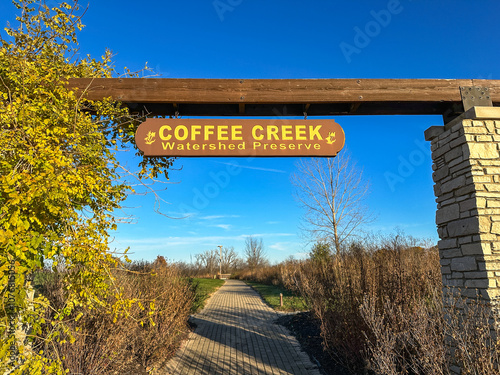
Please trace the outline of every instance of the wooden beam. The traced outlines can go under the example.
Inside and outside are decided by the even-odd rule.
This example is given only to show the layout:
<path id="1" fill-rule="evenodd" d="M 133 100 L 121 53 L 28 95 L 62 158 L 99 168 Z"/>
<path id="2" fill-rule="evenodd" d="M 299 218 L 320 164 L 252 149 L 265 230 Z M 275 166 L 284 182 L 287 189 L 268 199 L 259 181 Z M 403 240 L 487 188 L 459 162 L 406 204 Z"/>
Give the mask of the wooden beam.
<path id="1" fill-rule="evenodd" d="M 377 109 L 385 114 L 412 113 L 427 114 L 431 113 L 442 114 L 449 110 L 449 105 L 461 103 L 460 86 L 474 86 L 489 87 L 493 105 L 500 105 L 500 80 L 442 79 L 250 79 L 246 80 L 232 79 L 163 79 L 141 78 L 98 78 L 96 79 L 69 79 L 69 87 L 81 93 L 85 91 L 85 97 L 94 100 L 110 97 L 136 107 L 147 106 L 154 108 L 153 113 L 164 111 L 168 113 L 174 103 L 182 105 L 184 115 L 218 115 L 237 115 L 241 109 L 240 104 L 245 104 L 246 115 L 265 115 L 271 111 L 267 106 L 283 110 L 283 106 L 289 106 L 311 104 L 310 115 L 338 113 L 349 114 L 377 114 Z"/>

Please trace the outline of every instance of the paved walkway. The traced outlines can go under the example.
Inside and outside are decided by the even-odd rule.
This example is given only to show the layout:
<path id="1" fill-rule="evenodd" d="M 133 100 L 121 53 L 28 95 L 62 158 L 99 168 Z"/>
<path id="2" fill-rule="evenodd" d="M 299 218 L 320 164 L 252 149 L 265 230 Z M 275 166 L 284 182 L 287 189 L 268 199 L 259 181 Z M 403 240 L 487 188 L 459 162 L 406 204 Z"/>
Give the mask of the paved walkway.
<path id="1" fill-rule="evenodd" d="M 302 352 L 298 343 L 285 327 L 272 323 L 279 315 L 264 303 L 256 292 L 244 283 L 237 280 L 227 280 L 225 284 L 212 296 L 203 311 L 191 318 L 197 327 L 172 360 L 167 364 L 162 373 L 172 375 L 226 375 L 261 374 L 320 375 L 319 371 L 306 354 Z"/>

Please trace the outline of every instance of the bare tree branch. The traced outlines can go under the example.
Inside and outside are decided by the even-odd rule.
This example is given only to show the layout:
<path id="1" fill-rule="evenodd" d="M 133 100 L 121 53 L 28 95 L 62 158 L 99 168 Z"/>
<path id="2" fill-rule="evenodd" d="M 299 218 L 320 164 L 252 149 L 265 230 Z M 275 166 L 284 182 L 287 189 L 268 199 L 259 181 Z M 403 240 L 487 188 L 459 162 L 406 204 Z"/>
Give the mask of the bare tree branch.
<path id="1" fill-rule="evenodd" d="M 296 166 L 298 171 L 292 175 L 292 183 L 295 188 L 296 199 L 305 210 L 303 228 L 308 235 L 319 241 L 332 241 L 334 251 L 340 252 L 346 240 L 350 237 L 363 225 L 371 221 L 371 217 L 363 203 L 368 191 L 369 183 L 363 179 L 362 170 L 357 169 L 355 164 L 344 150 L 334 158 L 316 158 L 300 159 Z"/>
<path id="2" fill-rule="evenodd" d="M 257 268 L 265 265 L 268 263 L 265 252 L 263 244 L 262 238 L 257 239 L 250 236 L 246 238 L 245 245 L 245 255 L 248 266 L 252 272 Z"/>

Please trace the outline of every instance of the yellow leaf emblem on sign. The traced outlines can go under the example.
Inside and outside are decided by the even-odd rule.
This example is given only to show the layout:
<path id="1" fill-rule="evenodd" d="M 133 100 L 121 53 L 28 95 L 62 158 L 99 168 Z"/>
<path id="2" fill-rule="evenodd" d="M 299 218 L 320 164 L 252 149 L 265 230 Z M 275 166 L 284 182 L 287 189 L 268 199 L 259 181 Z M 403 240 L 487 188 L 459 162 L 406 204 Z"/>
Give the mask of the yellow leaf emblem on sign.
<path id="1" fill-rule="evenodd" d="M 149 145 L 155 142 L 155 138 L 156 134 L 155 132 L 149 131 L 145 139 L 145 143 L 148 145 Z"/>
<path id="2" fill-rule="evenodd" d="M 336 142 L 335 132 L 329 132 L 328 137 L 326 137 L 326 140 L 328 144 L 334 144 L 332 143 Z"/>

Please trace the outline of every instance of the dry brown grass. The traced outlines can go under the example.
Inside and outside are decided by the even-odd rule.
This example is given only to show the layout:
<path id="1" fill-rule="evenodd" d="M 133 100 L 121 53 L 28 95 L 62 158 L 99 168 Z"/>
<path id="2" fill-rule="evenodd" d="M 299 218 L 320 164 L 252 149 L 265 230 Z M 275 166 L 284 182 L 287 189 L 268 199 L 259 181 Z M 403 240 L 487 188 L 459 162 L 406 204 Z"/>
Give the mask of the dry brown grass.
<path id="1" fill-rule="evenodd" d="M 438 251 L 434 248 L 426 249 L 416 246 L 414 240 L 397 235 L 379 242 L 368 251 L 366 246 L 354 245 L 344 253 L 330 257 L 287 264 L 282 270 L 282 278 L 286 287 L 300 291 L 321 323 L 321 330 L 325 348 L 341 363 L 355 373 L 371 370 L 377 374 L 448 374 L 450 366 L 459 365 L 462 369 L 462 373 L 487 375 L 500 373 L 495 368 L 499 358 L 498 343 L 492 338 L 490 328 L 493 317 L 487 305 L 470 303 L 463 308 L 465 304 L 458 299 L 452 300 L 446 316 L 443 309 L 440 267 Z M 449 343 L 458 350 L 449 351 Z"/>
<path id="2" fill-rule="evenodd" d="M 85 314 L 76 322 L 70 319 L 65 323 L 68 329 L 67 337 L 74 336 L 75 343 L 55 342 L 44 349 L 49 356 L 61 358 L 64 367 L 69 370 L 69 374 L 139 374 L 151 369 L 159 367 L 174 354 L 176 349 L 188 331 L 187 319 L 191 308 L 193 292 L 188 282 L 180 276 L 175 266 L 160 262 L 154 264 L 142 264 L 133 272 L 117 271 L 115 284 L 122 292 L 124 298 L 134 298 L 139 302 L 130 307 L 130 316 L 120 318 L 113 324 L 113 317 L 105 307 L 87 312 L 79 310 Z M 62 304 L 65 299 L 59 277 L 53 277 L 44 286 L 42 293 L 56 304 Z M 111 297 L 106 305 L 111 305 L 116 297 Z M 50 332 L 50 327 L 46 327 L 46 333 Z M 150 303 L 154 300 L 154 307 Z"/>
<path id="3" fill-rule="evenodd" d="M 264 284 L 271 285 L 282 285 L 282 264 L 270 266 L 259 267 L 254 270 L 247 269 L 241 270 L 233 274 L 233 278 L 237 279 L 253 281 Z"/>

